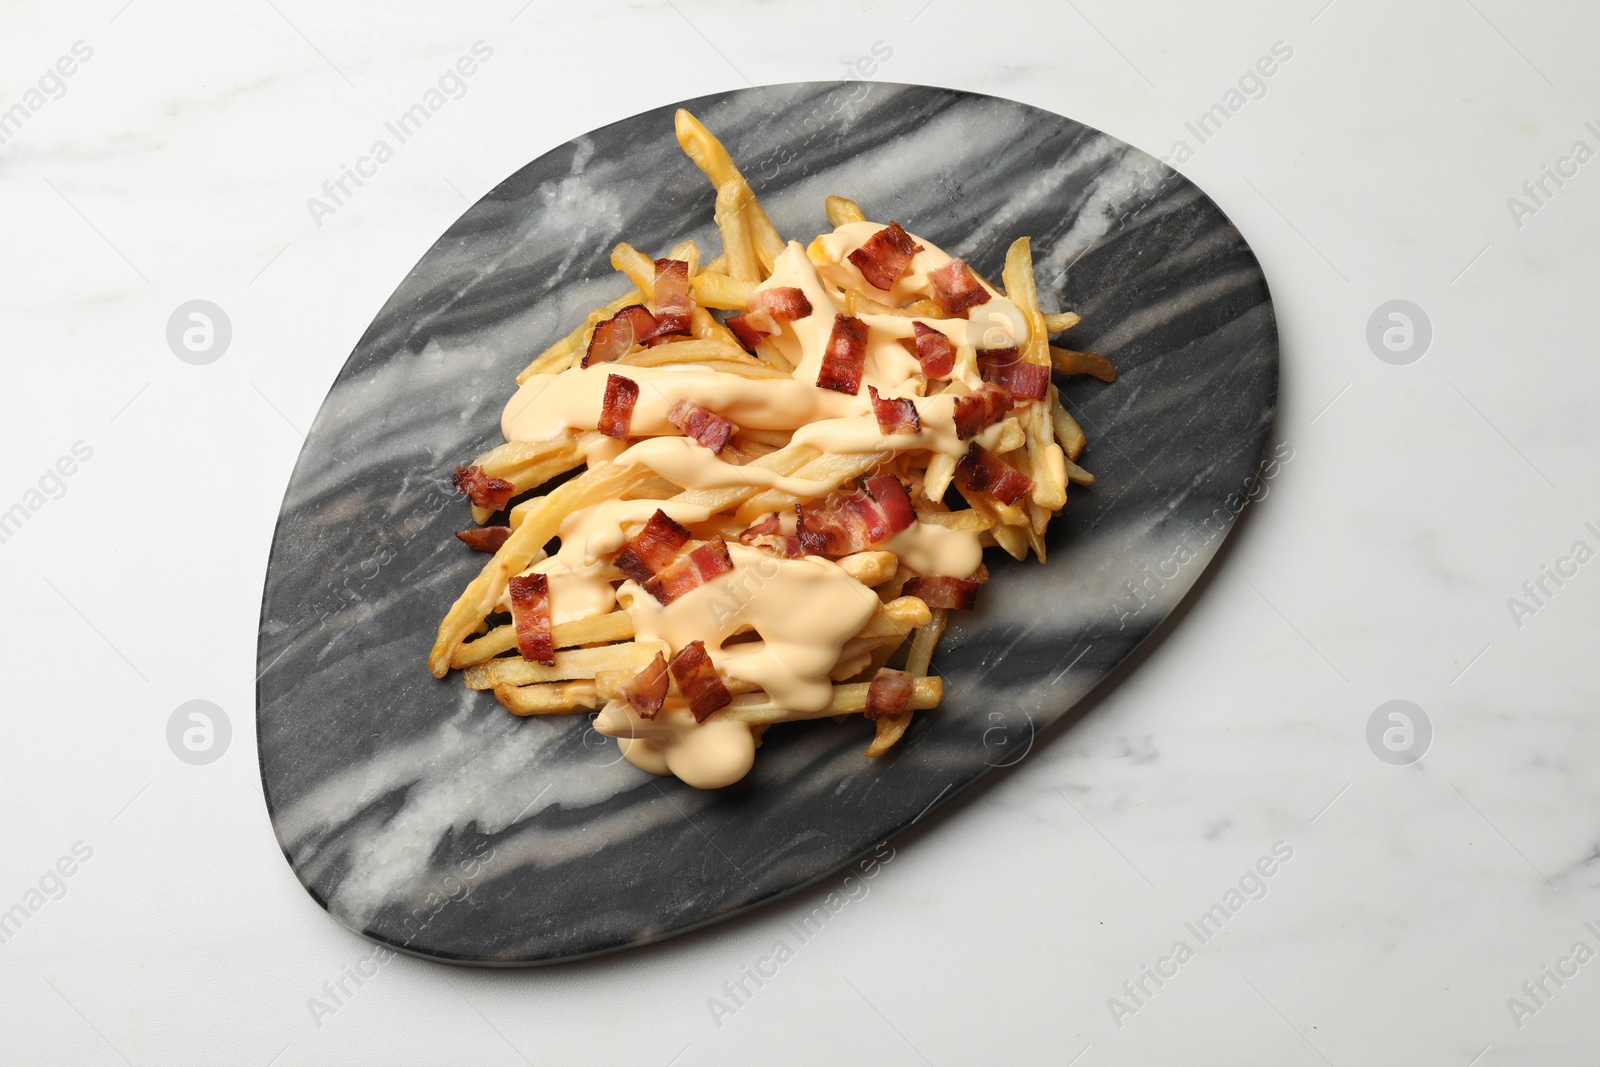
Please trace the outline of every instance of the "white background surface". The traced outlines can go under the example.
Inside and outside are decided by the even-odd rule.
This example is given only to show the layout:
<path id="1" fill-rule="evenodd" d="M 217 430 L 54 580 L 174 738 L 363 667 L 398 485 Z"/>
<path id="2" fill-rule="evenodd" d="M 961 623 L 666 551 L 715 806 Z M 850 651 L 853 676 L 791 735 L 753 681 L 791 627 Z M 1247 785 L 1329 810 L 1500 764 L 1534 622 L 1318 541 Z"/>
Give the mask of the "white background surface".
<path id="1" fill-rule="evenodd" d="M 94 55 L 0 152 L 0 328 L 5 336 L 0 511 L 18 501 L 79 440 L 94 454 L 0 549 L 5 714 L 0 723 L 0 910 L 20 901 L 77 841 L 93 855 L 0 949 L 4 1061 L 29 1064 L 668 1063 L 1476 1065 L 1589 1063 L 1600 1040 L 1600 958 L 1517 1022 L 1506 1002 L 1600 926 L 1595 636 L 1600 616 L 1600 562 L 1590 562 L 1517 627 L 1506 601 L 1580 539 L 1600 548 L 1594 340 L 1600 161 L 1592 161 L 1518 227 L 1506 201 L 1580 139 L 1600 150 L 1593 5 L 1473 0 L 1119 4 L 707 2 L 620 4 L 224 2 L 97 0 L 0 8 L 0 107 L 9 107 L 79 39 Z M 822 901 L 826 888 L 675 942 L 594 962 L 521 973 L 470 972 L 396 958 L 320 1019 L 308 1002 L 370 951 L 308 898 L 279 854 L 261 801 L 252 728 L 255 629 L 269 536 L 302 433 L 358 335 L 409 267 L 468 204 L 528 160 L 591 128 L 659 104 L 750 83 L 833 78 L 880 41 L 893 52 L 874 77 L 997 93 L 1083 120 L 1161 156 L 1279 40 L 1294 54 L 1182 169 L 1223 205 L 1259 253 L 1275 295 L 1284 347 L 1278 435 L 1294 452 L 1174 626 L 1077 727 L 1053 735 L 1000 782 L 897 842 L 893 861 L 809 943 L 786 926 Z M 315 225 L 305 205 L 479 39 L 494 57 L 339 213 Z M 1107 1002 L 1158 958 L 1278 840 L 1294 858 L 1119 1027 Z M 1433 747 L 1414 767 L 1381 763 L 1364 740 L 1368 715 L 1391 698 L 1414 700 L 1432 720 Z M 180 363 L 164 341 L 167 316 L 194 297 L 216 301 L 233 321 L 232 347 L 208 367 Z M 1365 341 L 1368 316 L 1393 297 L 1415 301 L 1433 322 L 1432 347 L 1409 367 L 1380 363 Z M 170 713 L 189 699 L 214 700 L 233 722 L 232 747 L 207 767 L 180 763 L 164 739 Z M 782 937 L 796 949 L 774 979 L 718 1025 L 706 1003 Z"/>

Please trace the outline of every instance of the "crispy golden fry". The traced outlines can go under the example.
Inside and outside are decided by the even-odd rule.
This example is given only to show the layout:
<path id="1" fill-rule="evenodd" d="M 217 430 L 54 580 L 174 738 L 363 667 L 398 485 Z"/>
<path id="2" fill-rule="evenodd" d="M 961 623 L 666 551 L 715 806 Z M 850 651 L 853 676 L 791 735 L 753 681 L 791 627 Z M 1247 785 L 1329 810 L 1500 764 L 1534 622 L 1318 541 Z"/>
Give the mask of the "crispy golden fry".
<path id="1" fill-rule="evenodd" d="M 1060 333 L 1073 327 L 1081 321 L 1081 317 L 1076 312 L 1066 312 L 1053 314 L 1047 313 L 1043 315 L 1046 332 L 1052 335 Z"/>
<path id="2" fill-rule="evenodd" d="M 752 241 L 745 208 L 751 198 L 747 187 L 737 183 L 731 183 L 718 188 L 714 219 L 722 238 L 724 253 L 728 263 L 728 274 L 736 280 L 759 284 L 764 275 Z"/>
<path id="3" fill-rule="evenodd" d="M 859 713 L 865 709 L 869 683 L 850 683 L 833 686 L 833 698 L 824 708 L 813 711 L 792 711 L 777 707 L 764 692 L 735 697 L 730 705 L 713 713 L 706 721 L 714 719 L 730 720 L 754 724 L 770 724 L 830 717 L 839 714 Z M 927 677 L 915 680 L 910 709 L 924 709 L 936 706 L 942 695 L 942 679 Z"/>
<path id="4" fill-rule="evenodd" d="M 951 317 L 930 299 L 922 298 L 904 305 L 901 311 L 913 317 L 939 319 Z"/>
<path id="5" fill-rule="evenodd" d="M 634 636 L 631 617 L 624 611 L 618 610 L 605 614 L 553 625 L 552 630 L 553 645 L 559 649 L 629 640 Z M 495 628 L 481 637 L 460 646 L 451 660 L 451 668 L 460 669 L 486 662 L 494 657 L 517 647 L 517 638 L 514 626 L 506 624 Z"/>
<path id="6" fill-rule="evenodd" d="M 1015 417 L 1008 417 L 1001 423 L 1001 434 L 992 451 L 998 454 L 1012 452 L 1023 447 L 1028 441 L 1021 422 Z"/>
<path id="7" fill-rule="evenodd" d="M 931 658 L 948 621 L 948 609 L 930 609 L 928 622 L 920 627 L 913 637 L 907 660 L 906 670 L 914 676 L 919 677 L 926 676 L 931 666 Z"/>
<path id="8" fill-rule="evenodd" d="M 597 672 L 594 683 L 600 701 L 619 700 L 624 699 L 622 687 L 636 676 L 637 671 L 626 669 L 608 669 Z M 753 683 L 731 677 L 719 671 L 719 676 L 731 695 L 740 695 L 759 691 L 760 687 Z"/>
<path id="9" fill-rule="evenodd" d="M 467 687 L 475 689 L 491 689 L 502 682 L 514 686 L 575 679 L 593 679 L 598 671 L 611 669 L 632 670 L 636 673 L 647 665 L 658 652 L 664 653 L 668 650 L 659 642 L 626 641 L 612 644 L 558 651 L 554 654 L 555 664 L 550 666 L 516 657 L 498 658 L 467 668 L 463 674 Z"/>
<path id="10" fill-rule="evenodd" d="M 788 378 L 788 374 L 751 357 L 737 343 L 696 338 L 688 340 L 670 342 L 646 348 L 635 348 L 619 361 L 633 366 L 652 367 L 689 364 L 704 364 L 713 369 L 751 378 Z"/>
<path id="11" fill-rule="evenodd" d="M 1049 393 L 1051 404 L 1051 411 L 1054 433 L 1062 448 L 1067 459 L 1075 462 L 1081 455 L 1086 445 L 1086 437 L 1076 421 L 1064 406 L 1057 388 L 1052 384 Z"/>
<path id="12" fill-rule="evenodd" d="M 645 303 L 653 299 L 653 286 L 655 274 L 654 261 L 625 242 L 620 242 L 615 247 L 609 259 L 613 268 L 625 274 L 643 296 Z"/>
<path id="13" fill-rule="evenodd" d="M 953 480 L 957 460 L 946 453 L 934 453 L 930 459 L 924 473 L 924 496 L 931 501 L 941 501 Z"/>
<path id="14" fill-rule="evenodd" d="M 738 279 L 728 274 L 708 271 L 695 276 L 691 284 L 693 297 L 696 303 L 703 307 L 737 311 L 745 311 L 749 297 L 755 290 L 758 282 Z"/>
<path id="15" fill-rule="evenodd" d="M 579 359 L 587 347 L 590 333 L 597 323 L 615 314 L 623 308 L 643 301 L 643 295 L 636 287 L 590 312 L 584 323 L 547 349 L 517 375 L 516 382 L 520 385 L 535 374 L 546 373 L 554 374 L 566 369 Z"/>
<path id="16" fill-rule="evenodd" d="M 825 454 L 810 460 L 793 473 L 796 478 L 837 486 L 866 473 L 880 462 L 881 456 L 869 454 Z M 794 495 L 776 489 L 762 491 L 749 497 L 738 509 L 736 516 L 740 521 L 752 522 L 771 511 L 791 509 L 798 500 Z"/>
<path id="17" fill-rule="evenodd" d="M 594 683 L 590 681 L 574 681 L 562 683 L 543 683 L 520 686 L 501 683 L 492 687 L 497 701 L 511 713 L 521 716 L 555 714 L 566 714 L 598 707 L 601 702 L 597 697 Z"/>
<path id="18" fill-rule="evenodd" d="M 1067 498 L 1065 460 L 1064 453 L 1054 438 L 1054 431 L 1049 412 L 1044 404 L 1034 403 L 1026 415 L 1027 454 L 1031 462 L 1031 476 L 1035 482 L 1030 496 L 1033 504 L 1052 513 L 1064 506 Z"/>
<path id="19" fill-rule="evenodd" d="M 770 272 L 773 262 L 784 247 L 784 242 L 752 193 L 746 180 L 720 141 L 685 109 L 678 109 L 675 118 L 675 130 L 680 146 L 717 188 L 720 200 L 722 189 L 735 185 L 743 190 L 748 226 L 754 250 L 758 255 L 765 272 Z"/>
<path id="20" fill-rule="evenodd" d="M 775 430 L 754 430 L 746 428 L 741 428 L 738 433 L 737 438 L 749 442 L 756 442 L 774 449 L 786 447 L 789 443 L 792 435 L 789 431 Z"/>
<path id="21" fill-rule="evenodd" d="M 510 577 L 522 573 L 555 535 L 562 519 L 575 510 L 603 500 L 625 497 L 629 490 L 651 477 L 646 468 L 620 468 L 604 462 L 556 488 L 524 511 L 521 523 L 458 598 L 441 623 L 429 657 L 429 670 L 437 677 L 444 677 L 456 649 L 494 608 L 504 594 Z"/>
<path id="22" fill-rule="evenodd" d="M 1064 460 L 1064 464 L 1067 478 L 1071 483 L 1087 486 L 1092 485 L 1096 482 L 1094 475 L 1076 464 L 1069 460 Z"/>
<path id="23" fill-rule="evenodd" d="M 950 530 L 981 531 L 991 528 L 993 522 L 991 518 L 971 508 L 959 511 L 917 511 L 917 521 L 933 525 L 938 525 Z"/>
<path id="24" fill-rule="evenodd" d="M 1112 364 L 1104 357 L 1095 353 L 1074 351 L 1051 345 L 1049 349 L 1054 372 L 1070 375 L 1087 374 L 1107 383 L 1115 381 L 1116 371 Z"/>
<path id="25" fill-rule="evenodd" d="M 874 740 L 863 753 L 867 756 L 874 758 L 884 755 L 905 733 L 913 716 L 913 710 L 909 709 L 899 717 L 886 717 L 876 720 Z"/>
<path id="26" fill-rule="evenodd" d="M 830 224 L 837 227 L 847 224 L 865 221 L 865 215 L 857 203 L 847 198 L 829 195 L 825 201 L 825 211 Z"/>
<path id="27" fill-rule="evenodd" d="M 738 347 L 737 337 L 729 329 L 719 322 L 704 307 L 696 306 L 691 309 L 691 336 L 700 340 L 714 341 L 720 344 Z"/>
<path id="28" fill-rule="evenodd" d="M 682 261 L 686 263 L 691 281 L 700 272 L 700 255 L 698 247 L 693 240 L 684 240 L 674 247 L 668 254 L 666 258 Z"/>
<path id="29" fill-rule="evenodd" d="M 893 552 L 876 550 L 859 552 L 840 558 L 837 562 L 852 578 L 864 585 L 871 587 L 879 585 L 894 574 L 898 566 L 898 560 Z"/>
<path id="30" fill-rule="evenodd" d="M 684 490 L 671 498 L 677 501 L 706 507 L 715 513 L 737 507 L 762 490 L 754 484 L 747 486 L 712 489 Z M 791 445 L 750 462 L 749 466 L 762 468 L 783 475 L 793 475 L 818 454 L 816 449 L 802 445 Z"/>

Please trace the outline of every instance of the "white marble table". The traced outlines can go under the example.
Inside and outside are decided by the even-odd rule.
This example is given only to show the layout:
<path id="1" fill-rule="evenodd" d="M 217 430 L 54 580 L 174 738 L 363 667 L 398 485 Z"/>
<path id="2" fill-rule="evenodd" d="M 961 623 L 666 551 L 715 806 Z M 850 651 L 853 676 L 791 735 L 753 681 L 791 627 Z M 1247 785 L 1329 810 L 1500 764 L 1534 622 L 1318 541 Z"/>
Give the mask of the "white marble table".
<path id="1" fill-rule="evenodd" d="M 1590 53 L 1600 16 L 1582 4 L 1266 5 L 986 5 L 749 5 L 728 2 L 572 8 L 510 0 L 427 10 L 260 0 L 229 5 L 111 0 L 90 5 L 11 4 L 0 18 L 0 316 L 6 330 L 0 591 L 10 692 L 0 724 L 0 936 L 7 1056 L 26 1063 L 719 1063 L 1436 1064 L 1585 1064 L 1600 1043 L 1600 923 L 1595 634 L 1600 606 L 1600 509 L 1591 315 L 1600 188 L 1600 108 Z M 471 200 L 548 147 L 640 109 L 744 83 L 837 78 L 859 62 L 858 75 L 1001 94 L 1081 119 L 1169 159 L 1219 201 L 1254 245 L 1273 285 L 1285 353 L 1278 437 L 1291 455 L 1173 625 L 1078 726 L 1052 736 L 992 787 L 903 837 L 870 881 L 830 884 L 697 935 L 591 962 L 517 973 L 468 972 L 386 955 L 339 927 L 304 893 L 279 854 L 261 800 L 252 722 L 256 618 L 271 527 L 304 431 L 353 342 L 410 265 Z M 173 310 L 196 298 L 216 303 L 232 325 L 227 351 L 203 366 L 176 359 L 166 337 Z M 232 726 L 203 764 L 175 759 L 167 728 L 180 705 L 211 701 Z M 1408 755 L 1368 741 L 1369 719 L 1397 698 L 1422 710 Z M 385 131 L 465 56 L 474 59 L 405 142 Z M 1373 315 L 1393 299 L 1421 308 L 1409 323 Z"/>

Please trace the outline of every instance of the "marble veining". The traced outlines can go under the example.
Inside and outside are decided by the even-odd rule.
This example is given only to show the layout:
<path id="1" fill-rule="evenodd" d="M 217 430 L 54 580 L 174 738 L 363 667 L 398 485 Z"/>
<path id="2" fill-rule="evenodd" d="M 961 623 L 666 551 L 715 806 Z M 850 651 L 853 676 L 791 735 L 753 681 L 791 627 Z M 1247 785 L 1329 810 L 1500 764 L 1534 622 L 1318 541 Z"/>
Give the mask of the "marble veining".
<path id="1" fill-rule="evenodd" d="M 821 198 L 848 194 L 873 218 L 894 218 L 994 276 L 1011 239 L 1031 235 L 1043 304 L 1084 315 L 1069 343 L 1106 353 L 1120 369 L 1115 385 L 1074 378 L 1065 393 L 1091 441 L 1082 463 L 1098 476 L 1050 525 L 1048 567 L 988 554 L 994 577 L 978 611 L 951 626 L 934 664 L 948 681 L 943 707 L 919 716 L 894 756 L 868 762 L 866 722 L 797 724 L 772 729 L 747 780 L 712 794 L 636 771 L 580 717 L 515 720 L 486 695 L 431 678 L 423 662 L 440 616 L 483 561 L 451 536 L 468 520 L 447 479 L 455 464 L 498 440 L 498 412 L 526 360 L 621 287 L 606 259 L 618 239 L 655 253 L 689 235 L 713 256 L 712 189 L 673 141 L 670 106 L 624 120 L 557 148 L 524 167 L 468 210 L 414 267 L 356 346 L 316 419 L 286 493 L 268 572 L 259 637 L 258 727 L 262 777 L 275 828 L 289 862 L 312 895 L 348 927 L 417 955 L 484 966 L 546 963 L 638 945 L 728 917 L 823 878 L 983 776 L 1062 732 L 1049 730 L 1147 636 L 1189 590 L 1224 538 L 1262 460 L 1273 418 L 1279 357 L 1267 282 L 1247 244 L 1212 200 L 1158 161 L 1095 129 L 1012 101 L 941 89 L 883 84 L 805 83 L 740 90 L 687 102 L 740 160 L 782 234 L 806 240 L 826 227 Z"/>

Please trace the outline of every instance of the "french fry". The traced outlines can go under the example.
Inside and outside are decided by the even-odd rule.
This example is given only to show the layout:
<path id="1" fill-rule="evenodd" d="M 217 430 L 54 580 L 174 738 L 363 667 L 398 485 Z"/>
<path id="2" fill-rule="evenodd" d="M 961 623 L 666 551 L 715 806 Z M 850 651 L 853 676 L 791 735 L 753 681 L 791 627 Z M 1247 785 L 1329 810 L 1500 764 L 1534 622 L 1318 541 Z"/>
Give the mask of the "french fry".
<path id="1" fill-rule="evenodd" d="M 847 198 L 829 195 L 825 201 L 825 209 L 826 215 L 831 225 L 838 227 L 846 224 L 865 221 L 865 215 L 857 203 Z"/>
<path id="2" fill-rule="evenodd" d="M 1031 502 L 1041 508 L 1053 512 L 1064 506 L 1067 498 L 1066 489 L 1067 484 L 1064 453 L 1054 438 L 1054 430 L 1049 412 L 1043 404 L 1034 403 L 1026 415 L 1027 454 L 1031 462 L 1031 473 L 1034 483 L 1031 493 Z"/>
<path id="3" fill-rule="evenodd" d="M 600 670 L 642 670 L 658 652 L 666 652 L 665 646 L 659 642 L 628 641 L 611 644 L 557 651 L 553 656 L 555 663 L 551 666 L 515 657 L 498 658 L 467 668 L 463 675 L 467 686 L 474 689 L 491 689 L 502 683 L 515 686 L 576 679 L 593 679 Z"/>
<path id="4" fill-rule="evenodd" d="M 691 310 L 691 336 L 697 339 L 716 342 L 720 344 L 738 347 L 738 340 L 731 330 L 715 319 L 706 308 L 696 305 Z"/>
<path id="5" fill-rule="evenodd" d="M 439 626 L 438 634 L 429 656 L 429 670 L 437 677 L 444 677 L 457 647 L 489 614 L 505 592 L 510 577 L 523 572 L 556 534 L 562 520 L 574 510 L 605 499 L 624 498 L 629 490 L 651 476 L 646 468 L 620 468 L 605 462 L 562 484 L 546 496 L 538 498 L 525 512 L 521 522 L 454 603 Z"/>
<path id="6" fill-rule="evenodd" d="M 990 529 L 994 523 L 991 518 L 976 510 L 970 508 L 958 511 L 916 511 L 918 522 L 941 526 L 947 529 L 978 532 Z"/>
<path id="7" fill-rule="evenodd" d="M 835 486 L 866 473 L 878 464 L 881 457 L 875 454 L 834 454 L 830 453 L 811 459 L 794 472 L 794 477 L 815 482 L 830 483 Z M 780 490 L 763 490 L 749 497 L 737 510 L 736 517 L 742 521 L 752 522 L 769 512 L 792 508 L 797 501 L 795 496 Z"/>
<path id="8" fill-rule="evenodd" d="M 553 646 L 558 649 L 628 640 L 634 636 L 631 617 L 624 611 L 618 611 L 553 625 L 552 630 Z M 460 669 L 486 662 L 494 657 L 517 647 L 517 636 L 514 626 L 506 624 L 495 628 L 482 636 L 459 647 L 451 660 L 451 668 Z"/>
<path id="9" fill-rule="evenodd" d="M 643 302 L 643 295 L 636 287 L 604 305 L 591 311 L 581 325 L 549 347 L 518 374 L 515 380 L 519 386 L 535 374 L 548 373 L 558 373 L 574 364 L 585 350 L 594 325 L 630 305 Z"/>
<path id="10" fill-rule="evenodd" d="M 859 713 L 865 709 L 869 683 L 848 683 L 834 686 L 832 699 L 823 708 L 812 711 L 794 711 L 778 707 L 766 693 L 756 693 L 734 697 L 730 705 L 712 713 L 706 722 L 715 719 L 765 725 L 829 717 L 841 714 Z M 915 679 L 909 709 L 925 709 L 937 706 L 942 695 L 942 680 L 933 676 Z"/>
<path id="11" fill-rule="evenodd" d="M 558 714 L 567 714 L 596 707 L 600 704 L 593 681 L 574 681 L 516 686 L 504 683 L 495 685 L 493 689 L 497 701 L 510 712 L 520 716 Z"/>
<path id="12" fill-rule="evenodd" d="M 950 485 L 954 475 L 957 459 L 941 451 L 932 455 L 924 474 L 924 496 L 931 501 L 941 501 Z"/>
<path id="13" fill-rule="evenodd" d="M 1087 486 L 1093 485 L 1095 481 L 1094 475 L 1070 460 L 1064 460 L 1066 476 L 1070 483 Z"/>
<path id="14" fill-rule="evenodd" d="M 883 755 L 902 738 L 908 728 L 913 715 L 913 709 L 909 708 L 899 717 L 886 717 L 878 719 L 875 724 L 875 737 L 864 753 L 867 757 L 876 758 Z"/>
<path id="15" fill-rule="evenodd" d="M 1066 409 L 1060 398 L 1059 390 L 1052 384 L 1049 393 L 1054 433 L 1064 452 L 1066 459 L 1075 462 L 1081 455 L 1086 445 L 1086 438 L 1081 428 L 1073 417 Z"/>
<path id="16" fill-rule="evenodd" d="M 748 217 L 748 228 L 753 240 L 753 247 L 766 271 L 770 272 L 773 262 L 784 247 L 784 242 L 755 197 L 744 177 L 720 141 L 685 109 L 678 109 L 675 118 L 675 130 L 680 146 L 717 188 L 720 196 L 723 188 L 732 185 L 740 187 L 745 195 L 744 210 Z"/>
<path id="17" fill-rule="evenodd" d="M 706 507 L 715 513 L 740 506 L 762 490 L 754 484 L 748 486 L 707 489 L 685 490 L 670 498 L 676 501 Z M 791 445 L 750 462 L 748 466 L 759 467 L 781 475 L 791 475 L 817 456 L 817 450 L 806 445 Z"/>
<path id="18" fill-rule="evenodd" d="M 1104 357 L 1095 353 L 1070 350 L 1051 345 L 1049 349 L 1054 372 L 1070 375 L 1086 374 L 1106 383 L 1115 382 L 1116 371 L 1113 365 Z"/>
<path id="19" fill-rule="evenodd" d="M 1012 452 L 1023 447 L 1028 441 L 1021 422 L 1015 417 L 1008 417 L 1001 423 L 1001 434 L 992 451 L 998 454 Z"/>
<path id="20" fill-rule="evenodd" d="M 1081 317 L 1076 312 L 1067 312 L 1063 313 L 1047 313 L 1043 315 L 1046 332 L 1051 335 L 1059 334 L 1073 327 L 1081 321 Z"/>
<path id="21" fill-rule="evenodd" d="M 707 271 L 696 275 L 691 282 L 692 295 L 696 303 L 703 307 L 739 311 L 746 309 L 749 296 L 754 292 L 758 283 L 751 280 L 742 280 L 725 273 Z"/>
<path id="22" fill-rule="evenodd" d="M 655 275 L 654 261 L 625 242 L 620 242 L 615 247 L 609 259 L 613 268 L 626 275 L 639 291 L 646 302 L 653 300 L 653 286 Z"/>
<path id="23" fill-rule="evenodd" d="M 864 585 L 871 587 L 879 585 L 894 574 L 898 566 L 898 560 L 893 552 L 878 550 L 854 553 L 840 558 L 837 562 L 852 578 Z"/>
<path id="24" fill-rule="evenodd" d="M 697 339 L 669 342 L 652 347 L 635 349 L 623 357 L 621 361 L 633 366 L 652 367 L 691 364 L 702 364 L 747 378 L 789 378 L 788 374 L 749 356 L 737 345 L 723 340 Z"/>
<path id="25" fill-rule="evenodd" d="M 752 242 L 745 208 L 750 196 L 747 188 L 735 182 L 718 187 L 714 220 L 721 235 L 729 275 L 739 281 L 758 283 L 763 279 L 763 273 Z"/>

